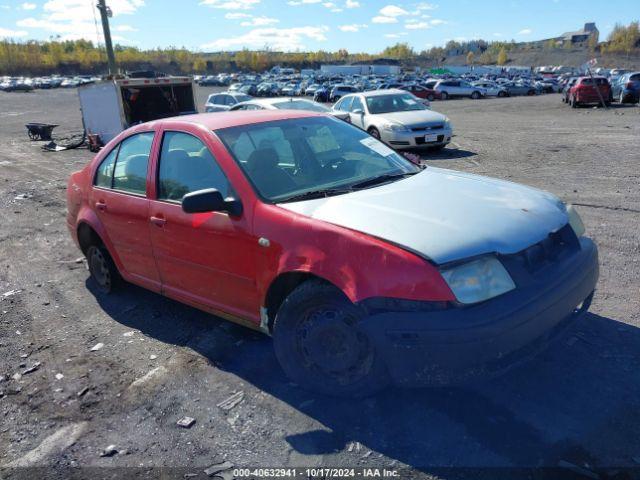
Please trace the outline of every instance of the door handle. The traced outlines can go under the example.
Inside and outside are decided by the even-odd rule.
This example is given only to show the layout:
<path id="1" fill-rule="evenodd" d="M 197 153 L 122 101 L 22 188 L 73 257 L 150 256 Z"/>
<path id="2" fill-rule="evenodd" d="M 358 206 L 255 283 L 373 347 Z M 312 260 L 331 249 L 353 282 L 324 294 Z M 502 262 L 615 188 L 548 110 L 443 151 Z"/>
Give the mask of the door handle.
<path id="1" fill-rule="evenodd" d="M 96 208 L 101 211 L 106 211 L 107 209 L 107 204 L 102 201 L 97 201 L 95 205 Z"/>
<path id="2" fill-rule="evenodd" d="M 162 217 L 155 216 L 151 216 L 150 218 L 150 222 L 159 227 L 163 227 L 165 225 L 166 221 L 166 219 Z"/>

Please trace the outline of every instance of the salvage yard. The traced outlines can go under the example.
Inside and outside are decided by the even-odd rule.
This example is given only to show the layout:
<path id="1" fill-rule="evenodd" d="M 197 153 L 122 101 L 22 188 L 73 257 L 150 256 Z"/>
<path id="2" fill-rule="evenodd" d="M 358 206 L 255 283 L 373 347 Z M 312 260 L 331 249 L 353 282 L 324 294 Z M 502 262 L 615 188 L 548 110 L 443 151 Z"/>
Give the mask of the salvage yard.
<path id="1" fill-rule="evenodd" d="M 560 467 L 612 478 L 620 468 L 640 468 L 640 194 L 640 107 L 615 104 L 609 109 L 568 108 L 558 95 L 436 102 L 431 107 L 451 118 L 455 135 L 451 145 L 441 152 L 423 154 L 427 164 L 510 180 L 548 190 L 577 207 L 600 251 L 600 280 L 590 312 L 540 356 L 501 377 L 473 385 L 434 389 L 393 389 L 361 401 L 328 399 L 301 390 L 284 378 L 268 338 L 131 285 L 107 297 L 94 289 L 81 256 L 65 228 L 65 193 L 67 177 L 92 157 L 86 148 L 53 153 L 41 150 L 42 142 L 28 141 L 25 122 L 55 122 L 54 137 L 82 130 L 76 89 L 0 94 L 0 466 L 112 467 L 175 468 L 176 478 L 215 466 L 230 478 L 229 467 L 381 467 L 405 469 L 404 477 L 491 478 L 512 468 Z M 198 107 L 214 89 L 198 88 Z"/>

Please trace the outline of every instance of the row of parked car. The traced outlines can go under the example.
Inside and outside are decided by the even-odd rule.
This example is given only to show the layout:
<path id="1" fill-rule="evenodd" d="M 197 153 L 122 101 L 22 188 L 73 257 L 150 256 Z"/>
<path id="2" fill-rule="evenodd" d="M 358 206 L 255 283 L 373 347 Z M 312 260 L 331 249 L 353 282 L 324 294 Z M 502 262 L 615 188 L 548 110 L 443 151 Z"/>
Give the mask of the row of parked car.
<path id="1" fill-rule="evenodd" d="M 562 90 L 562 101 L 574 108 L 582 105 L 591 104 L 600 104 L 603 102 L 607 105 L 615 101 L 621 104 L 626 103 L 640 103 L 640 72 L 629 72 L 611 80 L 603 76 L 590 76 L 570 77 L 564 82 Z"/>
<path id="2" fill-rule="evenodd" d="M 0 91 L 30 91 L 36 89 L 73 88 L 84 84 L 93 83 L 101 79 L 97 76 L 88 76 L 66 77 L 59 76 L 41 77 L 5 77 L 0 77 Z"/>

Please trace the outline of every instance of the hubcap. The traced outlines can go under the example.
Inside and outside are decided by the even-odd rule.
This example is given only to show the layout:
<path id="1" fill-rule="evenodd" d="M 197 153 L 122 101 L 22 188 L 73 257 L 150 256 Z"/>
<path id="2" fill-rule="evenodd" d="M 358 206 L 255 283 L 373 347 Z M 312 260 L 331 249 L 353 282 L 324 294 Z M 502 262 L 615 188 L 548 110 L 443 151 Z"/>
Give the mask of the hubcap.
<path id="1" fill-rule="evenodd" d="M 373 353 L 367 336 L 353 325 L 356 319 L 339 310 L 331 309 L 319 309 L 307 313 L 303 321 L 299 324 L 296 334 L 298 348 L 302 355 L 305 366 L 342 385 L 350 384 L 358 380 L 370 370 L 373 360 Z"/>

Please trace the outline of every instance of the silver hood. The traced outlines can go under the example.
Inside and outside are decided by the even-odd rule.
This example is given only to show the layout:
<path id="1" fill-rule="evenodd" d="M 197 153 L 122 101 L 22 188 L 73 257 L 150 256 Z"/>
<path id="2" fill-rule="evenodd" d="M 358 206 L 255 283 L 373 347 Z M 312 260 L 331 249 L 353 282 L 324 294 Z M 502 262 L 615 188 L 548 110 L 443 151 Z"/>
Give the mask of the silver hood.
<path id="1" fill-rule="evenodd" d="M 558 198 L 549 193 L 513 183 L 475 175 L 429 167 L 422 172 L 406 179 L 368 189 L 326 198 L 279 204 L 282 208 L 316 219 L 365 233 L 397 245 L 440 264 L 492 252 L 504 254 L 515 253 L 540 241 L 567 224 L 568 218 L 565 208 Z"/>
<path id="2" fill-rule="evenodd" d="M 407 126 L 419 126 L 438 123 L 445 124 L 446 117 L 440 113 L 429 110 L 414 110 L 416 111 L 393 112 L 371 115 L 370 117 L 372 121 L 379 119 L 389 121 Z"/>

